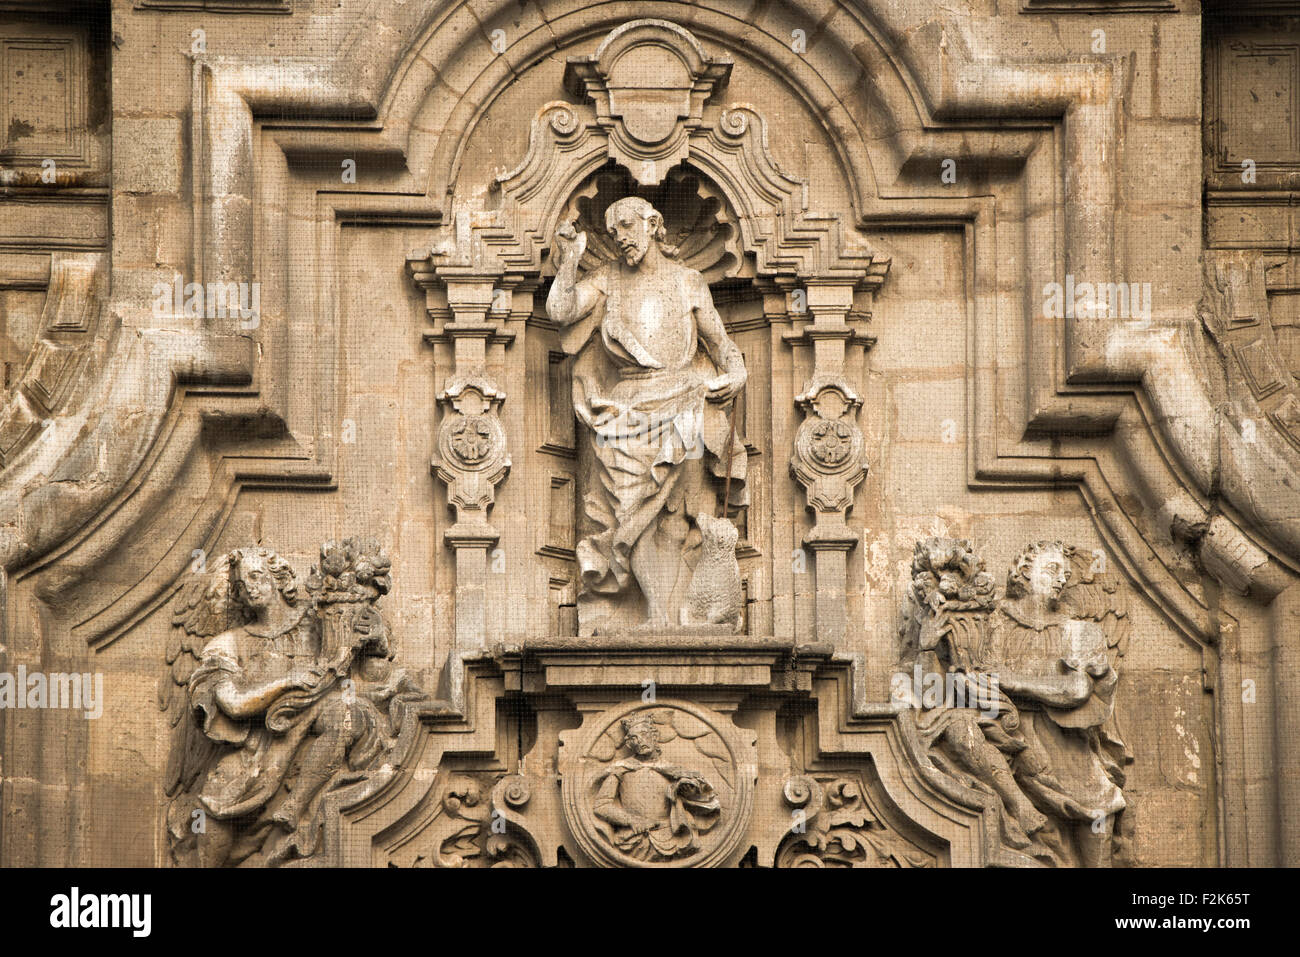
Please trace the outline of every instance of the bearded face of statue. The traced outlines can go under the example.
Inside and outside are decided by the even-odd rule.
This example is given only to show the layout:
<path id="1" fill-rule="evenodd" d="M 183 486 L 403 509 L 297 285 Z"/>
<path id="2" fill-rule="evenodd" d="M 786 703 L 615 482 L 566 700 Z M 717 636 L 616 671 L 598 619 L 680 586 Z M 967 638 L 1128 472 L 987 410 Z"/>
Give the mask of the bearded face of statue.
<path id="1" fill-rule="evenodd" d="M 606 215 L 606 226 L 609 233 L 614 240 L 627 266 L 637 266 L 646 256 L 660 222 L 658 214 L 652 211 L 650 215 L 644 216 L 630 204 L 622 205 L 616 203 L 609 208 Z"/>
<path id="2" fill-rule="evenodd" d="M 652 726 L 645 723 L 637 723 L 626 729 L 624 742 L 634 756 L 640 759 L 646 759 L 652 757 L 658 751 L 659 741 L 657 730 Z"/>

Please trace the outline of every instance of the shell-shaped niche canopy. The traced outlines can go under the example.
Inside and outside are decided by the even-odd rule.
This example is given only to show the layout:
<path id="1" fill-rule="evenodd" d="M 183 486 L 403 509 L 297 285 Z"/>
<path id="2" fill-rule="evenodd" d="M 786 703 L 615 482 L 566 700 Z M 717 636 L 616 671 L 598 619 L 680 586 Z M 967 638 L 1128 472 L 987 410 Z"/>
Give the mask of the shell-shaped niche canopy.
<path id="1" fill-rule="evenodd" d="M 560 221 L 574 223 L 577 229 L 587 233 L 587 246 L 581 264 L 585 271 L 617 258 L 615 246 L 606 229 L 605 212 L 611 204 L 624 197 L 637 196 L 646 200 L 663 216 L 667 243 L 679 261 L 701 273 L 711 285 L 726 279 L 754 277 L 753 258 L 744 255 L 734 213 L 721 190 L 707 177 L 685 164 L 675 167 L 659 185 L 645 186 L 637 183 L 625 168 L 611 162 L 591 176 L 576 190 L 567 203 Z"/>

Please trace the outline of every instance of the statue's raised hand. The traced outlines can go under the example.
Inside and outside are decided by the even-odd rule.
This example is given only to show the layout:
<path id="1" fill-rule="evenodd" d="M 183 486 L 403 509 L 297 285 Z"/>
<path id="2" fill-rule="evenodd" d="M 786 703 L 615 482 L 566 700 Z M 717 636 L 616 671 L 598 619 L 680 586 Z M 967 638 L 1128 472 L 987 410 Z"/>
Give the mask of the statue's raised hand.
<path id="1" fill-rule="evenodd" d="M 578 232 L 572 223 L 565 223 L 557 231 L 554 238 L 552 253 L 557 269 L 569 264 L 577 265 L 586 248 L 587 236 L 585 232 Z"/>

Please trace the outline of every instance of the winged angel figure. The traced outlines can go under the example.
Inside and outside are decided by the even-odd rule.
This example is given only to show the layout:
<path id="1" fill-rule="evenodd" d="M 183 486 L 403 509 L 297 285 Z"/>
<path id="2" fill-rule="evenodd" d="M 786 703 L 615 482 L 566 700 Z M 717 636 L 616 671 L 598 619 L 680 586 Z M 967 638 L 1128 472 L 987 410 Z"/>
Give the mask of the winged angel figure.
<path id="1" fill-rule="evenodd" d="M 375 603 L 391 588 L 390 561 L 375 543 L 350 540 L 322 545 L 319 568 L 302 584 L 287 561 L 266 548 L 235 549 L 217 560 L 184 586 L 174 606 L 174 633 L 165 657 L 169 667 L 160 684 L 160 704 L 174 728 L 164 787 L 168 797 L 167 824 L 172 860 L 175 864 L 206 866 L 274 866 L 309 857 L 318 851 L 322 832 L 321 802 L 329 792 L 392 770 L 383 766 L 413 705 L 428 699 L 399 669 L 392 669 L 389 633 Z"/>
<path id="2" fill-rule="evenodd" d="M 962 685 L 979 708 L 952 701 L 952 695 L 909 701 L 919 734 L 935 764 L 964 783 L 989 788 L 1000 797 L 1003 841 L 1050 865 L 1109 866 L 1117 841 L 1117 821 L 1124 808 L 1125 767 L 1132 759 L 1114 716 L 1114 698 L 1130 626 L 1126 592 L 1105 569 L 1104 552 L 1088 553 L 1057 541 L 1030 544 L 1011 562 L 1002 596 L 968 541 L 929 539 L 917 544 L 912 567 L 912 610 L 904 629 L 909 663 L 920 672 L 942 675 L 947 687 Z"/>

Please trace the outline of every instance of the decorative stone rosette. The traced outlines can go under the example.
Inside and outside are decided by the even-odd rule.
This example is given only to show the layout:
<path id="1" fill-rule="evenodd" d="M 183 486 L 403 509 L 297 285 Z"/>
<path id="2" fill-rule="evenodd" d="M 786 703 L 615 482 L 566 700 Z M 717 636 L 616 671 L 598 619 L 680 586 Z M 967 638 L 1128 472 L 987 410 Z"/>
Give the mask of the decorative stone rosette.
<path id="1" fill-rule="evenodd" d="M 504 429 L 495 415 L 480 413 L 467 415 L 457 412 L 446 416 L 439 431 L 438 442 L 439 450 L 447 461 L 455 463 L 455 467 L 466 470 L 485 471 L 498 464 L 504 456 L 506 438 Z"/>
<path id="2" fill-rule="evenodd" d="M 484 374 L 456 375 L 439 397 L 446 409 L 437 434 L 433 471 L 448 485 L 449 501 L 457 509 L 459 520 L 465 521 L 469 512 L 476 521 L 485 522 L 487 511 L 494 499 L 494 487 L 506 476 L 511 464 L 507 449 L 507 436 L 497 413 L 505 395 Z"/>

